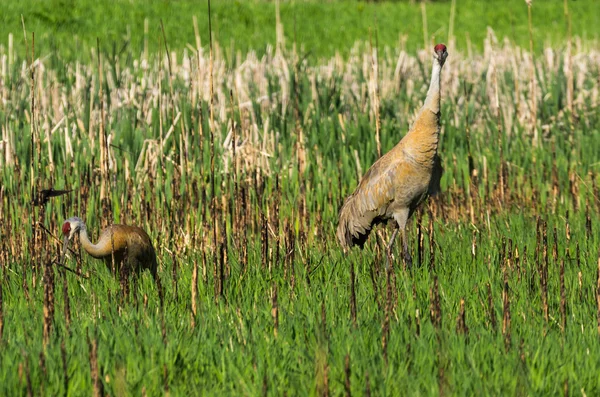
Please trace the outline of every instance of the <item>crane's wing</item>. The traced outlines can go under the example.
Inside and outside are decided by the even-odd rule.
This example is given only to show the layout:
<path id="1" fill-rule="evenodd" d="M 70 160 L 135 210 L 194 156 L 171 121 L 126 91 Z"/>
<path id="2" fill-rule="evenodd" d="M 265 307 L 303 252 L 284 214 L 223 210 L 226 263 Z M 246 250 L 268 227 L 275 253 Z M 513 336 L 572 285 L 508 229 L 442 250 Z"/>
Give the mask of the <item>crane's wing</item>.
<path id="1" fill-rule="evenodd" d="M 395 176 L 393 171 L 399 166 L 397 162 L 391 165 L 384 155 L 364 175 L 355 191 L 345 201 L 339 212 L 339 222 L 337 232 L 337 237 L 343 249 L 348 249 L 355 245 L 363 246 L 373 226 L 380 222 L 384 221 L 388 207 L 396 196 L 394 182 Z"/>

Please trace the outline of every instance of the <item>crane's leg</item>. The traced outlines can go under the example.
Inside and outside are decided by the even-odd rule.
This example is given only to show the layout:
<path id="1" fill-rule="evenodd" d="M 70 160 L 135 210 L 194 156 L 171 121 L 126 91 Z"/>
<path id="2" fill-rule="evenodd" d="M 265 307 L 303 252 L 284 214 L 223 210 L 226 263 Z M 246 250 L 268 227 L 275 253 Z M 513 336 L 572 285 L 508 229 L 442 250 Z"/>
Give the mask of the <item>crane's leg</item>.
<path id="1" fill-rule="evenodd" d="M 404 259 L 406 263 L 407 268 L 411 269 L 412 265 L 412 257 L 408 249 L 408 241 L 405 228 L 402 229 L 403 250 Z"/>
<path id="2" fill-rule="evenodd" d="M 410 254 L 408 251 L 408 243 L 406 235 L 405 227 L 410 213 L 408 208 L 402 208 L 394 212 L 394 218 L 398 224 L 398 226 L 401 231 L 403 243 L 403 253 L 406 266 L 410 268 L 412 265 L 412 259 Z"/>
<path id="3" fill-rule="evenodd" d="M 387 271 L 390 267 L 392 255 L 392 248 L 396 237 L 398 232 L 398 228 L 395 228 L 393 233 L 387 245 L 386 250 L 386 269 Z"/>

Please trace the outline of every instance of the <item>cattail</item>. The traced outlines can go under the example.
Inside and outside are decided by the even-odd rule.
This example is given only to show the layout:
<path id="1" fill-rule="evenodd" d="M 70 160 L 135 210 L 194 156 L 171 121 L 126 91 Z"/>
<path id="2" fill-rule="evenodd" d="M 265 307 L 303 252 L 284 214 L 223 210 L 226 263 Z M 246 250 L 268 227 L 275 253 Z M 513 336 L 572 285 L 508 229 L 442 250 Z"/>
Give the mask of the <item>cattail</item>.
<path id="1" fill-rule="evenodd" d="M 429 268 L 430 272 L 433 272 L 435 268 L 435 258 L 434 235 L 433 218 L 431 213 L 430 212 L 429 219 L 429 226 L 428 230 L 429 234 Z"/>
<path id="2" fill-rule="evenodd" d="M 415 333 L 417 337 L 420 337 L 420 327 L 421 329 L 420 322 L 420 314 L 419 309 L 416 309 L 415 312 L 415 324 L 416 328 Z"/>
<path id="3" fill-rule="evenodd" d="M 504 285 L 502 297 L 503 297 L 503 314 L 502 333 L 504 337 L 505 348 L 507 352 L 511 346 L 511 323 L 510 302 L 508 280 L 508 276 L 505 271 L 504 278 Z"/>
<path id="4" fill-rule="evenodd" d="M 69 378 L 68 369 L 67 356 L 64 339 L 63 339 L 60 346 L 61 352 L 61 357 L 63 372 L 63 383 L 64 391 L 65 395 L 68 395 L 69 387 Z"/>
<path id="5" fill-rule="evenodd" d="M 27 395 L 28 397 L 32 397 L 33 395 L 33 389 L 31 380 L 31 376 L 28 357 L 25 352 L 24 350 L 22 353 L 24 364 L 24 368 L 27 387 Z"/>
<path id="6" fill-rule="evenodd" d="M 530 122 L 531 120 L 531 129 L 533 133 L 533 144 L 536 148 L 539 143 L 537 125 L 537 104 L 536 91 L 535 68 L 535 63 L 533 43 L 532 10 L 532 0 L 524 0 L 527 4 L 528 8 L 528 28 L 529 32 L 530 52 L 532 59 L 532 65 L 530 71 L 530 82 L 531 108 Z"/>
<path id="7" fill-rule="evenodd" d="M 39 367 L 41 372 L 43 376 L 40 383 L 40 395 L 44 395 L 44 380 L 47 376 L 46 359 L 45 355 L 44 350 L 42 350 L 39 355 Z"/>
<path id="8" fill-rule="evenodd" d="M 356 302 L 355 279 L 355 275 L 354 262 L 350 260 L 350 307 L 352 323 L 355 328 L 357 327 L 357 310 Z"/>
<path id="9" fill-rule="evenodd" d="M 424 251 L 424 238 L 422 221 L 423 215 L 423 211 L 419 211 L 418 213 L 417 226 L 417 252 L 418 264 L 421 264 L 423 259 Z"/>
<path id="10" fill-rule="evenodd" d="M 167 363 L 163 364 L 163 383 L 164 395 L 168 397 L 170 395 L 169 386 L 169 374 L 167 364 L 165 364 Z"/>
<path id="11" fill-rule="evenodd" d="M 600 257 L 599 255 L 598 262 L 597 283 L 596 294 L 597 308 L 598 328 L 598 333 L 600 336 Z"/>
<path id="12" fill-rule="evenodd" d="M 89 353 L 89 359 L 91 375 L 92 379 L 93 391 L 93 397 L 99 397 L 104 395 L 103 391 L 103 387 L 99 371 L 98 363 L 97 348 L 97 341 L 95 336 L 91 341 L 88 333 L 87 338 Z"/>
<path id="13" fill-rule="evenodd" d="M 278 335 L 279 316 L 278 309 L 278 304 L 277 285 L 274 283 L 273 285 L 271 301 L 272 308 L 271 310 L 271 314 L 273 321 L 273 332 L 275 337 L 279 336 Z"/>
<path id="14" fill-rule="evenodd" d="M 3 288 L 2 286 L 3 280 L 0 280 L 0 341 L 2 340 L 4 324 L 3 301 Z"/>
<path id="15" fill-rule="evenodd" d="M 457 320 L 457 325 L 456 330 L 458 334 L 462 334 L 467 335 L 469 330 L 467 325 L 466 324 L 465 303 L 465 302 L 464 298 L 461 298 L 460 303 L 459 314 Z"/>
<path id="16" fill-rule="evenodd" d="M 487 285 L 488 297 L 488 307 L 490 322 L 492 328 L 495 333 L 496 330 L 496 315 L 494 307 L 493 297 L 492 294 L 491 285 L 488 281 Z"/>
<path id="17" fill-rule="evenodd" d="M 67 331 L 69 330 L 71 321 L 70 304 L 70 300 L 68 290 L 68 284 L 66 274 L 67 273 L 63 271 L 63 289 L 64 311 L 64 315 L 65 323 Z"/>
<path id="18" fill-rule="evenodd" d="M 560 265 L 560 303 L 561 325 L 561 330 L 564 332 L 566 328 L 566 295 L 565 291 L 564 272 L 565 271 L 564 260 L 561 260 Z"/>
<path id="19" fill-rule="evenodd" d="M 440 329 L 442 324 L 441 325 L 442 317 L 441 310 L 439 293 L 438 288 L 438 279 L 437 275 L 434 275 L 433 282 L 433 286 L 430 291 L 430 301 L 431 299 L 430 308 L 430 315 L 431 321 L 435 328 Z"/>
<path id="20" fill-rule="evenodd" d="M 54 318 L 55 303 L 54 300 L 54 274 L 52 261 L 45 265 L 44 283 L 43 322 L 43 334 L 44 346 L 48 345 L 51 330 Z"/>
<path id="21" fill-rule="evenodd" d="M 198 265 L 197 260 L 198 259 L 194 258 L 193 265 L 192 277 L 191 294 L 191 327 L 193 328 L 195 327 L 195 323 L 197 316 L 197 307 L 198 285 Z"/>
<path id="22" fill-rule="evenodd" d="M 345 359 L 345 381 L 344 385 L 345 395 L 347 397 L 351 397 L 351 382 L 350 384 L 351 373 L 350 358 L 349 354 L 346 354 Z"/>
<path id="23" fill-rule="evenodd" d="M 540 266 L 540 283 L 542 302 L 542 310 L 544 315 L 544 319 L 547 324 L 549 317 L 548 311 L 547 284 L 548 258 L 548 252 L 547 229 L 546 222 L 542 222 L 542 244 L 543 260 Z"/>
<path id="24" fill-rule="evenodd" d="M 263 377 L 262 390 L 262 395 L 266 397 L 267 395 L 268 397 L 268 382 L 267 373 L 265 370 L 265 373 Z"/>

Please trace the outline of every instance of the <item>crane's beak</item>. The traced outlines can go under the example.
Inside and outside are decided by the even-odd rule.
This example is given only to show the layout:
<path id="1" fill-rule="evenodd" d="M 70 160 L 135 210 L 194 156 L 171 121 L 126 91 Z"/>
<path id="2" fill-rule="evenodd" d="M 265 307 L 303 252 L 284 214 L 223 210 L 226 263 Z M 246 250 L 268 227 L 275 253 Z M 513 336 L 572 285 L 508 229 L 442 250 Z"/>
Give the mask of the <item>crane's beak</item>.
<path id="1" fill-rule="evenodd" d="M 60 257 L 59 262 L 61 265 L 64 265 L 64 259 L 66 255 L 68 249 L 69 243 L 69 238 L 68 236 L 64 236 L 63 241 L 63 247 L 62 252 Z"/>

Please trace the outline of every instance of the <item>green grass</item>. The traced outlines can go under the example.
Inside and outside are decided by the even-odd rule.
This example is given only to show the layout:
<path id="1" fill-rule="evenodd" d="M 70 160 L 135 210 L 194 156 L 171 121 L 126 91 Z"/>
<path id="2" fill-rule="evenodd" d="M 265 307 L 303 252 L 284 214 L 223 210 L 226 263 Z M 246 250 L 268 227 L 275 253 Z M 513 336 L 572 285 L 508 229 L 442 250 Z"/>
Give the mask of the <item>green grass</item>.
<path id="1" fill-rule="evenodd" d="M 23 15 L 28 32 L 35 32 L 37 53 L 43 55 L 53 52 L 68 60 L 78 59 L 87 60 L 99 37 L 105 53 L 116 54 L 126 45 L 135 53 L 142 52 L 144 44 L 144 19 L 149 21 L 148 41 L 150 50 L 154 52 L 159 46 L 160 20 L 163 20 L 170 48 L 180 52 L 188 44 L 195 45 L 192 15 L 198 18 L 199 30 L 204 46 L 208 41 L 207 1 L 117 1 L 108 6 L 105 1 L 76 0 L 25 0 L 7 2 L 0 17 L 0 39 L 6 44 L 8 34 L 13 32 L 19 53 L 24 54 L 24 44 L 21 21 Z M 310 60 L 332 57 L 337 51 L 346 57 L 356 41 L 368 41 L 370 29 L 375 43 L 375 31 L 380 46 L 397 47 L 400 35 L 408 35 L 407 48 L 412 51 L 423 46 L 422 18 L 419 3 L 393 2 L 372 3 L 349 1 L 318 2 L 314 1 L 296 1 L 281 3 L 281 19 L 289 49 L 295 37 Z M 263 55 L 267 45 L 275 45 L 275 2 L 222 0 L 212 2 L 213 34 L 230 60 L 237 50 L 245 53 L 251 49 Z M 493 1 L 457 0 L 454 32 L 459 49 L 466 50 L 468 34 L 475 50 L 480 50 L 489 25 L 501 39 L 505 36 L 518 45 L 529 49 L 529 36 L 527 28 L 527 8 L 524 0 Z M 562 43 L 567 34 L 562 0 L 548 0 L 533 2 L 534 48 L 539 52 L 548 43 L 555 45 Z M 590 40 L 598 40 L 600 29 L 600 14 L 596 1 L 592 0 L 569 1 L 574 35 Z M 427 3 L 428 33 L 437 41 L 447 41 L 451 1 Z"/>

